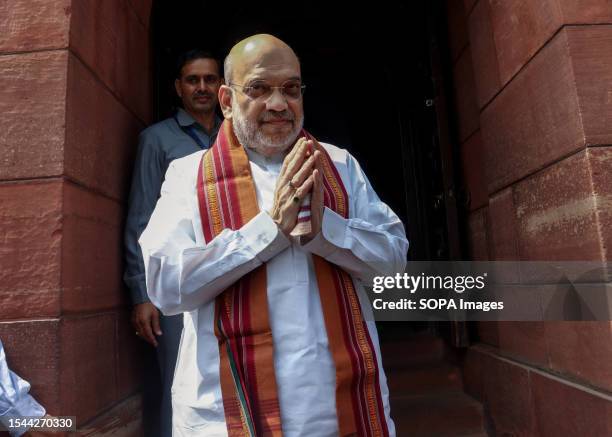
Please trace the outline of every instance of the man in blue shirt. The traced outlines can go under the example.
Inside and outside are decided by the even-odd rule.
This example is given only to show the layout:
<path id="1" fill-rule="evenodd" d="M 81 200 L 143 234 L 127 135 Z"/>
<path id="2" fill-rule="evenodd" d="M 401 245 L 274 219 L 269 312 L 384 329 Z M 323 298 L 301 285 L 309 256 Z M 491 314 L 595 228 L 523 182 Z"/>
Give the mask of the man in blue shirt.
<path id="1" fill-rule="evenodd" d="M 171 117 L 149 127 L 140 134 L 138 150 L 129 198 L 129 206 L 124 238 L 126 250 L 125 254 L 126 266 L 124 279 L 130 290 L 133 306 L 132 321 L 137 336 L 156 347 L 162 383 L 161 436 L 171 436 L 171 396 L 170 392 L 183 322 L 181 316 L 164 317 L 148 299 L 146 290 L 144 265 L 138 239 L 145 228 L 156 205 L 167 168 L 173 160 L 210 147 L 214 143 L 221 121 L 216 113 L 218 90 L 223 82 L 218 61 L 208 53 L 200 50 L 193 50 L 183 54 L 178 60 L 175 88 L 183 106 Z"/>

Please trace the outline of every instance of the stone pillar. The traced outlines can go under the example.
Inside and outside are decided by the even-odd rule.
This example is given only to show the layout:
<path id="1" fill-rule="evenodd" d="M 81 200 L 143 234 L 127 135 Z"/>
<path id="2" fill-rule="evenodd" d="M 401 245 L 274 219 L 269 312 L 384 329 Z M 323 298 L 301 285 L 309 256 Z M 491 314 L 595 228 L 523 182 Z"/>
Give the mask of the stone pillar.
<path id="1" fill-rule="evenodd" d="M 472 258 L 482 260 L 578 260 L 583 261 L 612 260 L 612 35 L 612 9 L 611 3 L 597 0 L 544 0 L 538 1 L 448 0 L 448 19 L 464 177 L 472 196 L 468 222 Z M 481 343 L 470 348 L 465 364 L 466 389 L 485 403 L 496 435 L 609 435 L 612 431 L 612 398 L 612 324 L 583 322 L 515 323 L 479 323 Z"/>
<path id="2" fill-rule="evenodd" d="M 0 212 L 0 266 L 0 334 L 12 369 L 32 383 L 32 393 L 47 409 L 50 414 L 76 416 L 79 429 L 98 429 L 115 420 L 110 429 L 122 428 L 124 435 L 138 433 L 140 417 L 139 343 L 130 327 L 127 293 L 122 282 L 122 233 L 127 193 L 138 132 L 150 121 L 151 68 L 149 42 L 150 0 L 8 0 L 0 4 Z"/>

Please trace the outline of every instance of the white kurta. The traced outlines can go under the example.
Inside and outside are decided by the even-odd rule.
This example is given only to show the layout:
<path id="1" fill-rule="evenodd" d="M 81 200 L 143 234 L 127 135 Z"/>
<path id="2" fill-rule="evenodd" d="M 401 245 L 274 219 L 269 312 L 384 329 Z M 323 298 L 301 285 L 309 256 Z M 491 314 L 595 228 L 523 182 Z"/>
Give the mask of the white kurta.
<path id="1" fill-rule="evenodd" d="M 272 208 L 275 185 L 282 165 L 282 158 L 266 158 L 248 149 L 260 213 L 237 231 L 225 230 L 207 245 L 204 240 L 196 192 L 197 171 L 203 152 L 198 152 L 172 162 L 168 170 L 158 203 L 147 227 L 140 239 L 146 270 L 147 290 L 152 302 L 168 315 L 184 313 L 184 326 L 172 391 L 174 436 L 201 436 L 214 437 L 227 435 L 220 383 L 218 343 L 214 333 L 214 298 L 243 275 L 265 263 L 267 271 L 267 291 L 274 348 L 274 362 L 284 437 L 334 437 L 338 434 L 335 399 L 335 368 L 330 352 L 311 253 L 319 255 L 342 267 L 353 276 L 363 311 L 372 312 L 362 284 L 371 284 L 373 276 L 394 274 L 404 271 L 408 246 L 403 225 L 387 205 L 380 201 L 355 159 L 345 150 L 323 143 L 335 164 L 349 196 L 349 219 L 345 219 L 325 207 L 321 233 L 307 245 L 301 246 L 287 239 L 267 213 Z M 367 322 L 379 362 L 381 392 L 391 437 L 396 434 L 389 414 L 388 389 L 380 358 L 379 342 L 374 322 Z"/>

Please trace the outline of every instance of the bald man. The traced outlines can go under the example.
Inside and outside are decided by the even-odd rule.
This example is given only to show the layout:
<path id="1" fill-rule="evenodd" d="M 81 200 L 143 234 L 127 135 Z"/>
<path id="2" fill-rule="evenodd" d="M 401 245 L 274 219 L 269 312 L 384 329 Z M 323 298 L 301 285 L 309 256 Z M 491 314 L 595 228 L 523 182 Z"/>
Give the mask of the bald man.
<path id="1" fill-rule="evenodd" d="M 145 260 L 147 289 L 152 302 L 166 314 L 184 314 L 184 328 L 173 386 L 173 436 L 392 436 L 396 433 L 390 415 L 386 380 L 382 366 L 375 323 L 365 317 L 371 311 L 363 286 L 371 284 L 374 277 L 404 272 L 408 244 L 402 222 L 377 196 L 356 160 L 346 150 L 317 141 L 303 129 L 303 89 L 299 60 L 289 45 L 270 35 L 255 35 L 237 43 L 225 60 L 226 85 L 220 88 L 219 97 L 225 119 L 213 148 L 172 162 L 167 172 L 160 199 L 140 242 Z"/>

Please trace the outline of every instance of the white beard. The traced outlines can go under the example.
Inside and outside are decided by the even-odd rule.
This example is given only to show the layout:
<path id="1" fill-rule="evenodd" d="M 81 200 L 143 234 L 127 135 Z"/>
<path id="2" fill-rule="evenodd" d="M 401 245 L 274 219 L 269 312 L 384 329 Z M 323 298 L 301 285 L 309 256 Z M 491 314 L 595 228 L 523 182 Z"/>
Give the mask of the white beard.
<path id="1" fill-rule="evenodd" d="M 294 125 L 292 131 L 286 134 L 270 135 L 264 134 L 257 124 L 249 120 L 245 117 L 238 104 L 232 101 L 232 122 L 235 134 L 237 138 L 243 146 L 252 149 L 265 156 L 270 156 L 284 151 L 292 146 L 302 129 L 304 120 L 303 116 L 296 120 L 294 115 L 287 109 L 286 112 L 287 118 L 293 119 Z M 265 119 L 267 113 L 263 113 L 260 119 Z"/>

